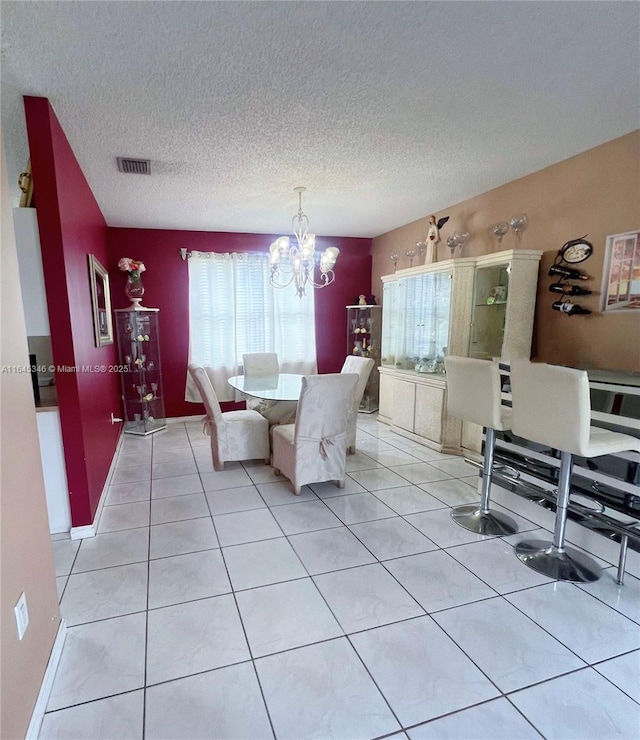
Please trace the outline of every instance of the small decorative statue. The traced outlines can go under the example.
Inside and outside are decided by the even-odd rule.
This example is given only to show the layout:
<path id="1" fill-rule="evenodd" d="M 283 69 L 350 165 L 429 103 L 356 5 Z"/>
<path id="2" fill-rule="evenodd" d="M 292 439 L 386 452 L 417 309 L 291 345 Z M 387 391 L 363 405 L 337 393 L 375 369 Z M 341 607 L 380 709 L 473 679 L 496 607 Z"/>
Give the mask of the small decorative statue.
<path id="1" fill-rule="evenodd" d="M 440 240 L 440 230 L 449 219 L 449 217 L 443 217 L 437 220 L 435 215 L 430 215 L 429 220 L 430 224 L 425 242 L 426 244 L 426 251 L 425 264 L 431 264 L 437 261 L 437 245 Z"/>
<path id="2" fill-rule="evenodd" d="M 359 297 L 358 305 L 362 306 L 366 306 L 367 304 L 366 296 L 364 294 L 360 294 Z"/>

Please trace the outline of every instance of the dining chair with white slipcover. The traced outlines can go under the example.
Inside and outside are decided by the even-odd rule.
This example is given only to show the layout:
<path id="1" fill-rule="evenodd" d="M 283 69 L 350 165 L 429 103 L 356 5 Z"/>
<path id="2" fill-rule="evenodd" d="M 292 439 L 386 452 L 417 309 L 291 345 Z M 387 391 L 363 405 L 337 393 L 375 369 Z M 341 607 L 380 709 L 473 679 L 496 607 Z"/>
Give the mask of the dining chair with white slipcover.
<path id="1" fill-rule="evenodd" d="M 249 353 L 243 354 L 243 358 L 244 376 L 258 376 L 277 375 L 279 372 L 279 363 L 277 353 L 263 352 L 265 353 Z"/>
<path id="2" fill-rule="evenodd" d="M 297 401 L 277 401 L 245 396 L 247 409 L 255 410 L 266 418 L 271 426 L 292 423 L 296 420 Z M 244 376 L 253 378 L 269 376 L 277 376 L 279 372 L 279 363 L 277 353 L 249 353 L 243 354 L 243 360 Z"/>
<path id="3" fill-rule="evenodd" d="M 188 369 L 199 391 L 208 415 L 203 419 L 206 433 L 210 435 L 214 471 L 223 471 L 225 462 L 255 459 L 263 459 L 267 464 L 270 460 L 269 423 L 258 411 L 246 410 L 222 412 L 212 384 L 204 368 L 191 363 Z"/>
<path id="4" fill-rule="evenodd" d="M 273 467 L 276 474 L 281 473 L 292 482 L 295 494 L 299 494 L 304 484 L 334 480 L 340 488 L 344 488 L 346 472 L 346 454 L 350 405 L 358 380 L 358 374 L 335 373 L 303 377 L 297 415 L 295 424 L 280 425 L 273 429 Z"/>
<path id="5" fill-rule="evenodd" d="M 357 418 L 358 412 L 369 377 L 374 368 L 374 359 L 350 355 L 346 358 L 340 373 L 356 373 L 358 376 L 358 381 L 350 405 L 348 434 L 347 445 L 347 454 L 354 454 L 356 450 Z"/>

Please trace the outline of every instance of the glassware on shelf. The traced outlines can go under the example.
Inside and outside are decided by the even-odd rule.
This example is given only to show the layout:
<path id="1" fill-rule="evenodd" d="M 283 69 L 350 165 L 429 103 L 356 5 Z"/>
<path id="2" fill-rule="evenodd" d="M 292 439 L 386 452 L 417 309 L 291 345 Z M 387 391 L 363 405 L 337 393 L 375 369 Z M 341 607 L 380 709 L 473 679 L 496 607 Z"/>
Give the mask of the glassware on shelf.
<path id="1" fill-rule="evenodd" d="M 494 224 L 491 228 L 491 232 L 494 237 L 496 237 L 498 250 L 499 251 L 501 247 L 502 239 L 507 233 L 509 229 L 509 223 L 504 221 Z"/>
<path id="2" fill-rule="evenodd" d="M 409 267 L 413 267 L 413 258 L 416 256 L 417 252 L 416 248 L 413 248 L 406 251 L 406 255 L 409 259 Z"/>
<path id="3" fill-rule="evenodd" d="M 522 233 L 526 228 L 528 224 L 528 218 L 526 214 L 522 213 L 514 216 L 509 220 L 509 225 L 516 235 L 516 242 L 519 247 L 522 237 Z"/>
<path id="4" fill-rule="evenodd" d="M 397 263 L 399 259 L 399 254 L 395 253 L 394 253 L 390 255 L 390 260 L 392 261 L 394 269 L 394 273 L 396 272 L 397 264 Z"/>

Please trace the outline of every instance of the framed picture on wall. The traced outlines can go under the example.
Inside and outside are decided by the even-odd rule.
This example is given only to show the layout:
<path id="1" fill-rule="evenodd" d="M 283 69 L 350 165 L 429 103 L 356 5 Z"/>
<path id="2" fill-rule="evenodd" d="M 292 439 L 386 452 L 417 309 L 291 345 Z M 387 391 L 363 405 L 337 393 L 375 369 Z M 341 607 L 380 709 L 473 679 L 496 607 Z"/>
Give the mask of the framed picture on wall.
<path id="1" fill-rule="evenodd" d="M 112 325 L 109 280 L 108 273 L 94 255 L 88 255 L 90 282 L 95 344 L 97 348 L 114 342 Z"/>
<path id="2" fill-rule="evenodd" d="M 611 311 L 617 311 L 636 310 L 640 309 L 640 231 L 634 231 L 608 236 L 606 240 L 602 290 L 601 291 L 602 301 L 601 308 L 602 312 Z"/>

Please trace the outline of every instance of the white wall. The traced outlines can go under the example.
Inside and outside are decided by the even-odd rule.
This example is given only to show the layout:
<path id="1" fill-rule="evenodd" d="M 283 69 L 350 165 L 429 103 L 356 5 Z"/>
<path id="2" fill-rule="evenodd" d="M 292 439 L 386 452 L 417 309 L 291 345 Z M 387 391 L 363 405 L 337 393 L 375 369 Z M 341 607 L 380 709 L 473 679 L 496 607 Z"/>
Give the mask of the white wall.
<path id="1" fill-rule="evenodd" d="M 18 261 L 26 327 L 28 336 L 49 336 L 50 332 L 40 241 L 36 213 L 36 208 L 13 208 L 13 217 L 16 243 L 18 250 Z"/>

